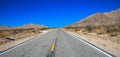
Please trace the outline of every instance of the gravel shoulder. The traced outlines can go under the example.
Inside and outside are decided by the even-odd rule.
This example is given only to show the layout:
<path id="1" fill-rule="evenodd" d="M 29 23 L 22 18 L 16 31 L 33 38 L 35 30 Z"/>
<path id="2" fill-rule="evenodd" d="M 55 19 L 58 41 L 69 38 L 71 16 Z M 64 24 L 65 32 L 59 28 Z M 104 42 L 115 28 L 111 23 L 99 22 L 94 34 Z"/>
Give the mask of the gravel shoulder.
<path id="1" fill-rule="evenodd" d="M 12 41 L 5 43 L 4 42 L 1 46 L 0 44 L 0 51 L 2 51 L 14 46 L 26 41 L 36 37 L 43 34 L 47 33 L 47 32 L 51 30 L 43 30 L 45 31 L 41 31 L 41 33 L 35 34 L 30 36 L 24 37 L 21 39 L 17 39 L 19 40 Z"/>
<path id="2" fill-rule="evenodd" d="M 107 35 L 98 35 L 100 36 L 97 35 L 94 33 L 87 33 L 85 34 L 77 32 L 71 31 L 66 31 L 81 38 L 95 45 L 108 52 L 118 57 L 120 56 L 120 51 L 119 53 L 120 49 L 119 46 L 120 48 L 120 44 L 112 41 L 108 39 L 104 39 L 102 38 L 104 36 L 105 36 Z M 102 37 L 99 37 L 101 36 L 102 36 Z"/>

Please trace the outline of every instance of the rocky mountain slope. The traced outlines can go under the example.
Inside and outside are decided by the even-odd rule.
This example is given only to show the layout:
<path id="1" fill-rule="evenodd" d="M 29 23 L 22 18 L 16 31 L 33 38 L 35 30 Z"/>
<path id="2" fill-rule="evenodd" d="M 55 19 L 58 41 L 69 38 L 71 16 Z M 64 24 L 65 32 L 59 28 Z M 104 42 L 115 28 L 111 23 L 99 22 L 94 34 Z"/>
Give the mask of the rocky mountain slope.
<path id="1" fill-rule="evenodd" d="M 116 25 L 120 25 L 120 7 L 119 9 L 111 11 L 111 12 L 100 13 L 96 13 L 87 17 L 88 18 L 85 18 L 82 20 L 74 24 L 70 25 L 70 26 L 74 27 L 87 26 L 107 26 Z"/>

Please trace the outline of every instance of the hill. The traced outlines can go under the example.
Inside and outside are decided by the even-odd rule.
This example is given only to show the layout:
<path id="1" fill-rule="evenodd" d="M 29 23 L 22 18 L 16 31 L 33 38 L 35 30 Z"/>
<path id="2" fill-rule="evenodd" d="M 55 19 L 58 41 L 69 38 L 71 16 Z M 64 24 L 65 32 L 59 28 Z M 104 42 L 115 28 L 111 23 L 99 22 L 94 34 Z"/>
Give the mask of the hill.
<path id="1" fill-rule="evenodd" d="M 87 17 L 82 20 L 81 20 L 74 24 L 73 24 L 69 26 L 74 27 L 87 26 L 109 26 L 116 25 L 120 25 L 120 7 L 119 9 L 111 11 L 112 12 L 99 13 L 101 12 L 97 13 L 96 13 Z"/>
<path id="2" fill-rule="evenodd" d="M 34 29 L 32 28 L 36 29 L 43 28 L 47 28 L 47 26 L 35 24 L 23 24 L 25 25 L 14 27 L 4 26 L 0 26 L 0 30 L 4 30 L 17 29 Z"/>

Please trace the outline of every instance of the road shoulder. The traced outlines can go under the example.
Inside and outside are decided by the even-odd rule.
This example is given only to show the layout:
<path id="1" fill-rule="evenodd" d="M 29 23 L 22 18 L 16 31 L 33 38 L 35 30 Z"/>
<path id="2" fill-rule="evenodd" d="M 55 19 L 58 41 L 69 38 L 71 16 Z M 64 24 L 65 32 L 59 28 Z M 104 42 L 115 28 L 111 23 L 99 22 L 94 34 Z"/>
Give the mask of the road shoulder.
<path id="1" fill-rule="evenodd" d="M 91 43 L 92 44 L 93 44 L 98 47 L 116 56 L 120 56 L 119 50 L 120 44 L 114 43 L 110 41 L 107 40 L 107 41 L 100 38 L 96 38 L 95 36 L 88 36 L 74 32 L 68 31 L 67 32 L 80 38 L 86 41 Z"/>
<path id="2" fill-rule="evenodd" d="M 35 38 L 40 35 L 44 34 L 50 31 L 51 30 L 46 30 L 48 31 L 40 31 L 43 33 L 40 33 L 26 37 L 24 37 L 21 39 L 20 39 L 13 41 L 5 43 L 1 45 L 0 46 L 0 52 L 1 52 L 8 49 L 20 44 L 31 39 Z"/>

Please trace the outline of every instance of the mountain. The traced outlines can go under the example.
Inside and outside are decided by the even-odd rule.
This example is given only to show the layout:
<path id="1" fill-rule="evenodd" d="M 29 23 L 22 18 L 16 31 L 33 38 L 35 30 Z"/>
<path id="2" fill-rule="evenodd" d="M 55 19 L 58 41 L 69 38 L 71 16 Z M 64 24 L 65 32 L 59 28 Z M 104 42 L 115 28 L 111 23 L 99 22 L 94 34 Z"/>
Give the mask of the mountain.
<path id="1" fill-rule="evenodd" d="M 111 11 L 112 12 L 105 12 L 104 15 L 108 16 L 108 17 L 116 19 L 116 18 L 120 18 L 120 7 L 119 9 Z"/>
<path id="2" fill-rule="evenodd" d="M 47 28 L 47 27 L 43 25 L 33 24 L 25 24 L 16 28 L 23 29 L 35 28 Z M 13 28 L 14 28 L 14 27 L 13 26 Z"/>
<path id="3" fill-rule="evenodd" d="M 25 29 L 38 28 L 49 28 L 47 26 L 35 24 L 23 24 L 25 25 L 15 27 L 11 27 L 5 26 L 0 26 L 0 30 L 4 30 L 15 29 Z"/>
<path id="4" fill-rule="evenodd" d="M 111 11 L 112 12 L 99 13 L 101 12 L 97 13 L 96 13 L 87 17 L 88 18 L 84 18 L 83 20 L 77 22 L 77 23 L 71 25 L 69 26 L 74 27 L 87 26 L 107 26 L 116 25 L 120 25 L 120 7 L 119 9 Z"/>
<path id="5" fill-rule="evenodd" d="M 0 26 L 0 30 L 6 30 L 11 29 L 7 26 Z"/>

